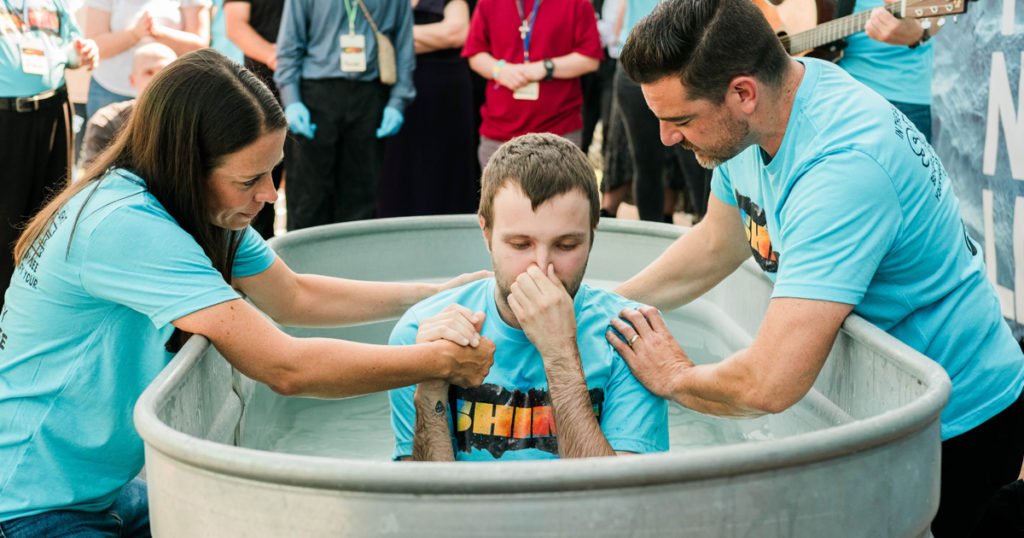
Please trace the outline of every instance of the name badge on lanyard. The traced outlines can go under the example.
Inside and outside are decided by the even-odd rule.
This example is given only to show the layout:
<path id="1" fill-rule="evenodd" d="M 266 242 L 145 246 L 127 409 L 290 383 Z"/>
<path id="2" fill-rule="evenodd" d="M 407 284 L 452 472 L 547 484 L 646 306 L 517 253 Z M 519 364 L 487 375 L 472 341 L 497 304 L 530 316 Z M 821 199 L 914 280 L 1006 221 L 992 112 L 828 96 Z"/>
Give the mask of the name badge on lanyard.
<path id="1" fill-rule="evenodd" d="M 49 72 L 49 64 L 43 39 L 35 35 L 27 34 L 22 34 L 20 41 L 20 48 L 22 63 L 22 69 L 26 74 L 39 75 L 47 75 Z"/>
<path id="2" fill-rule="evenodd" d="M 340 38 L 341 55 L 340 56 L 340 67 L 343 72 L 362 72 L 366 71 L 367 66 L 365 46 L 365 36 L 361 34 L 342 34 Z"/>
<path id="3" fill-rule="evenodd" d="M 6 0 L 4 0 L 4 6 L 10 14 L 17 17 L 20 27 L 20 39 L 18 40 L 23 72 L 27 74 L 45 76 L 49 74 L 50 68 L 46 50 L 46 45 L 42 37 L 33 29 L 38 22 L 39 13 L 30 13 L 29 6 L 29 0 L 22 0 L 22 7 L 20 13 Z M 36 22 L 30 24 L 30 18 L 35 18 Z"/>
<path id="4" fill-rule="evenodd" d="M 348 21 L 348 33 L 340 35 L 340 66 L 342 72 L 365 72 L 367 68 L 366 53 L 366 40 L 364 35 L 355 33 L 355 20 L 358 10 L 358 1 L 344 0 L 344 5 Z"/>
<path id="5" fill-rule="evenodd" d="M 518 29 L 523 42 L 524 58 L 524 63 L 530 63 L 530 47 L 533 34 L 533 30 L 541 0 L 535 0 L 532 11 L 528 18 L 525 14 L 522 2 L 524 0 L 515 0 L 518 13 L 523 22 Z M 535 101 L 539 99 L 539 93 L 540 85 L 537 81 L 526 84 L 513 92 L 513 98 L 517 100 L 528 100 Z"/>

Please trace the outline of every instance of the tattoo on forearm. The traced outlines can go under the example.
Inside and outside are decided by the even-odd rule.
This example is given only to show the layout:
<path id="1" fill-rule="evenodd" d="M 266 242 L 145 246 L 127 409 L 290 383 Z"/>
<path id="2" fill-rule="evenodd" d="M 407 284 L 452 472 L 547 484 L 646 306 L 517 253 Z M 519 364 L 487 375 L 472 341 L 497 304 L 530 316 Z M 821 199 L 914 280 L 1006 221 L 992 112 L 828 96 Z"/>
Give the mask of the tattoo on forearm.
<path id="1" fill-rule="evenodd" d="M 440 400 L 435 403 L 434 411 L 436 415 L 443 415 L 445 411 L 445 406 Z"/>

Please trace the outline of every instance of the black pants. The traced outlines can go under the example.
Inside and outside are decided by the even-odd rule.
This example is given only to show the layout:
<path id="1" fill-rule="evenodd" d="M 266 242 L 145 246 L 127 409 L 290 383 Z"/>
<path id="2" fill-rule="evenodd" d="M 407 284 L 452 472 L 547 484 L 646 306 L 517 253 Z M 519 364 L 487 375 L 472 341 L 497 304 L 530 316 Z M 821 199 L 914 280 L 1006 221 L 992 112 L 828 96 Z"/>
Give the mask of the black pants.
<path id="1" fill-rule="evenodd" d="M 1014 481 L 1018 476 L 1024 455 L 1024 394 L 1008 408 L 972 430 L 943 442 L 942 447 L 940 502 L 938 512 L 930 528 L 936 538 L 982 536 L 1006 536 L 1003 534 L 991 534 L 983 531 L 984 525 L 978 525 L 1000 488 Z"/>
<path id="2" fill-rule="evenodd" d="M 607 132 L 608 120 L 615 68 L 618 61 L 609 57 L 605 48 L 605 59 L 600 63 L 597 71 L 585 74 L 581 78 L 581 83 L 583 95 L 583 103 L 582 112 L 583 116 L 582 149 L 585 153 L 588 153 L 598 121 L 602 120 L 603 135 Z M 602 136 L 602 140 L 606 139 Z"/>
<path id="3" fill-rule="evenodd" d="M 706 211 L 707 201 L 710 190 L 710 173 L 698 164 L 692 152 L 677 146 L 669 148 L 661 144 L 658 120 L 647 106 L 640 87 L 629 79 L 620 64 L 615 75 L 615 98 L 622 113 L 634 168 L 633 181 L 634 198 L 641 220 L 662 221 L 664 214 L 664 193 L 663 168 L 667 153 L 674 159 L 682 172 L 681 185 L 696 215 L 701 218 Z"/>
<path id="4" fill-rule="evenodd" d="M 287 161 L 287 193 L 288 229 L 292 230 L 330 223 L 372 218 L 375 213 L 377 184 L 383 162 L 383 142 L 375 136 L 389 92 L 388 88 L 378 82 L 367 82 L 342 79 L 303 80 L 300 86 L 303 101 L 310 111 L 311 122 L 317 126 L 313 140 L 300 135 L 293 135 L 295 152 Z"/>
<path id="5" fill-rule="evenodd" d="M 71 151 L 73 147 L 73 135 L 70 129 L 72 110 L 66 91 L 61 93 L 42 104 L 40 110 L 30 112 L 0 111 L 0 159 L 3 165 L 0 175 L 0 247 L 4 251 L 0 256 L 0 304 L 1 309 L 4 301 L 3 296 L 14 274 L 13 247 L 23 226 L 42 206 L 49 197 L 64 186 L 70 174 Z"/>

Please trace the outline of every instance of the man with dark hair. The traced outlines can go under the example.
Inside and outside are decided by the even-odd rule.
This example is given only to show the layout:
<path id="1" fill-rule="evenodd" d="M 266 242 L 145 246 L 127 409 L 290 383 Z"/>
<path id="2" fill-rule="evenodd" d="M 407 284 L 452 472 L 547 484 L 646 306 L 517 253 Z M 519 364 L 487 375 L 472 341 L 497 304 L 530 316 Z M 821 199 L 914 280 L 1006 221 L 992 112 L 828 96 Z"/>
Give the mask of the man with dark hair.
<path id="1" fill-rule="evenodd" d="M 942 415 L 942 478 L 939 511 L 931 528 L 936 536 L 966 536 L 997 488 L 1016 479 L 1024 450 L 1024 357 L 1003 320 L 977 244 L 967 235 L 947 173 L 925 138 L 901 112 L 834 65 L 811 59 L 789 59 L 765 20 L 749 0 L 667 0 L 634 29 L 619 59 L 630 77 L 640 84 L 650 110 L 659 118 L 662 143 L 692 148 L 703 167 L 715 167 L 707 217 L 648 267 L 616 290 L 626 297 L 668 310 L 696 299 L 724 279 L 752 254 L 774 285 L 773 296 L 753 345 L 713 364 L 695 366 L 669 333 L 654 307 L 624 310 L 607 336 L 638 377 L 653 392 L 701 412 L 731 417 L 781 412 L 801 399 L 811 388 L 847 315 L 854 312 L 940 364 L 952 378 L 952 395 Z"/>
<path id="2" fill-rule="evenodd" d="M 397 441 L 395 458 L 421 460 L 480 460 L 602 456 L 668 450 L 667 403 L 646 390 L 630 372 L 626 364 L 602 336 L 610 318 L 625 307 L 639 306 L 609 292 L 592 288 L 582 283 L 599 216 L 598 192 L 595 175 L 585 155 L 569 141 L 549 133 L 518 137 L 500 147 L 484 170 L 479 214 L 481 230 L 492 257 L 495 277 L 457 288 L 411 308 L 394 329 L 390 344 L 401 345 L 445 339 L 464 345 L 476 345 L 485 336 L 495 344 L 495 362 L 482 386 L 471 389 L 440 383 L 424 383 L 391 392 L 392 419 Z"/>

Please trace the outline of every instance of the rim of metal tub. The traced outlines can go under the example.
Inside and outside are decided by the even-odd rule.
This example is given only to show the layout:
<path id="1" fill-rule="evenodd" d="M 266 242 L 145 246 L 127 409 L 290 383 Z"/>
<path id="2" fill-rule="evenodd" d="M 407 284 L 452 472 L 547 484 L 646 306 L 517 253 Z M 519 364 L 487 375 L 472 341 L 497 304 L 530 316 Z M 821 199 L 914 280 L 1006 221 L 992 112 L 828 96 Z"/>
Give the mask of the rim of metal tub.
<path id="1" fill-rule="evenodd" d="M 194 335 L 140 397 L 134 411 L 135 427 L 148 446 L 174 459 L 213 472 L 270 483 L 302 487 L 374 493 L 441 494 L 534 493 L 653 486 L 773 470 L 827 460 L 870 449 L 921 430 L 936 421 L 947 400 L 951 382 L 942 367 L 856 315 L 851 315 L 841 328 L 851 339 L 874 350 L 896 351 L 895 365 L 929 384 L 924 393 L 910 403 L 866 419 L 779 439 L 697 448 L 683 452 L 569 460 L 458 463 L 373 461 L 287 454 L 233 446 L 193 437 L 173 429 L 158 418 L 157 412 L 171 392 L 200 358 L 208 340 Z M 416 217 L 341 224 L 294 232 L 273 242 L 276 249 L 292 242 L 315 240 L 321 237 L 422 229 L 425 222 L 433 228 L 464 228 L 468 222 L 475 226 L 475 215 L 440 217 Z M 601 231 L 636 233 L 674 239 L 683 228 L 656 223 L 618 221 L 600 224 Z"/>

